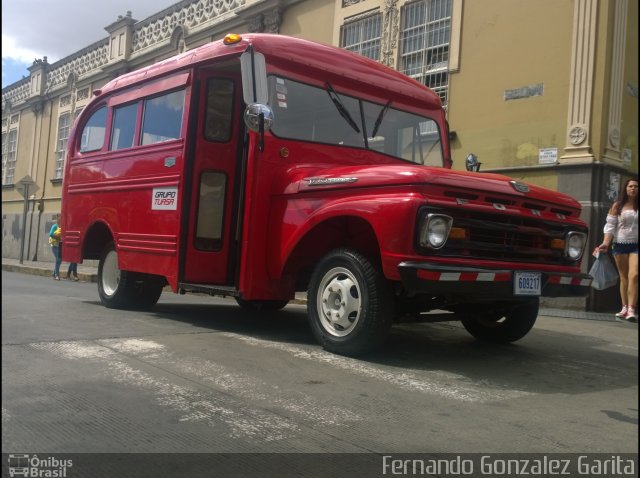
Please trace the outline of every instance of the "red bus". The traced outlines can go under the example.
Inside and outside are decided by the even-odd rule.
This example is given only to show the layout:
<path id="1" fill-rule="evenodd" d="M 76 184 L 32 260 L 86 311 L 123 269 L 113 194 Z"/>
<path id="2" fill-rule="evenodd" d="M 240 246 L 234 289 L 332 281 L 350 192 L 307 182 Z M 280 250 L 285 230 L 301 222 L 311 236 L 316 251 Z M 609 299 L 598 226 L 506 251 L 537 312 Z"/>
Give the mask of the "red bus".
<path id="1" fill-rule="evenodd" d="M 382 344 L 393 323 L 402 320 L 461 320 L 469 332 L 481 340 L 508 342 L 522 338 L 535 324 L 540 296 L 581 296 L 587 293 L 591 278 L 579 270 L 588 232 L 577 201 L 565 195 L 493 174 L 452 170 L 447 124 L 439 97 L 428 88 L 390 68 L 342 49 L 279 35 L 233 35 L 115 79 L 99 90 L 77 120 L 69 136 L 62 202 L 64 261 L 99 260 L 98 291 L 104 306 L 115 308 L 146 308 L 154 306 L 167 283 L 175 293 L 197 291 L 234 296 L 241 307 L 254 310 L 279 310 L 300 291 L 308 291 L 308 316 L 314 335 L 327 350 L 355 356 Z"/>

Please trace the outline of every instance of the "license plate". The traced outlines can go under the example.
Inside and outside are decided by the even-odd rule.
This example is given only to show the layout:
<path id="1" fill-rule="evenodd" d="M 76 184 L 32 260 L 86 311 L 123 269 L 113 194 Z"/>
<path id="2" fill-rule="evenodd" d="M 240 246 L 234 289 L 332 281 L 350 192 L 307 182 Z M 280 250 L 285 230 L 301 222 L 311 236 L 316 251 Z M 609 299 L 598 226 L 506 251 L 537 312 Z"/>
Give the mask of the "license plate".
<path id="1" fill-rule="evenodd" d="M 541 273 L 523 272 L 515 272 L 514 281 L 514 295 L 541 296 Z"/>

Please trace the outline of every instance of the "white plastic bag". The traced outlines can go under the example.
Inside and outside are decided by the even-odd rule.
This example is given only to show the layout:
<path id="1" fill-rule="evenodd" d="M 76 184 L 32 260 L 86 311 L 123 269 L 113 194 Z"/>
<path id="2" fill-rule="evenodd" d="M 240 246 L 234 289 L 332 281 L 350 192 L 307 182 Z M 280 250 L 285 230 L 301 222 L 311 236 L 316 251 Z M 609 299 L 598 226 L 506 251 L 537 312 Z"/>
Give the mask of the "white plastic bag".
<path id="1" fill-rule="evenodd" d="M 616 267 L 607 253 L 599 253 L 594 257 L 597 257 L 588 274 L 594 278 L 590 286 L 597 290 L 603 290 L 612 287 L 618 283 L 618 273 Z"/>

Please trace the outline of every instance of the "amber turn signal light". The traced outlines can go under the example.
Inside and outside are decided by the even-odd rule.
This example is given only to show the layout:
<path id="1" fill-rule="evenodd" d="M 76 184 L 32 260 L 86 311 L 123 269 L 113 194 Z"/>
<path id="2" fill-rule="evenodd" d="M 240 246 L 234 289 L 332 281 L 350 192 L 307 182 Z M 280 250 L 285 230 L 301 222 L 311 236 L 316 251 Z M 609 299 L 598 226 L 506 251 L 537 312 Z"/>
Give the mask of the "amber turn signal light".
<path id="1" fill-rule="evenodd" d="M 452 227 L 449 234 L 449 239 L 461 240 L 465 240 L 466 239 L 467 231 L 466 229 L 458 227 Z"/>
<path id="2" fill-rule="evenodd" d="M 242 37 L 238 34 L 227 34 L 224 38 L 223 42 L 225 45 L 229 45 L 237 43 L 241 41 Z"/>

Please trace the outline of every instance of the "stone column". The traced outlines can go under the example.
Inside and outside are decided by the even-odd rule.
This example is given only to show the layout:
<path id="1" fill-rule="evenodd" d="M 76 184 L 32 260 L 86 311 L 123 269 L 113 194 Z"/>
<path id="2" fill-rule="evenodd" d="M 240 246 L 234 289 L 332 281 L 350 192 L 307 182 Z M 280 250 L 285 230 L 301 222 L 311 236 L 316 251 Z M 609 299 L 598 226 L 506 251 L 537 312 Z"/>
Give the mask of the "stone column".
<path id="1" fill-rule="evenodd" d="M 597 0 L 575 0 L 574 13 L 571 70 L 569 94 L 569 102 L 565 154 L 559 158 L 559 163 L 587 163 L 595 161 L 591 146 L 590 132 L 592 111 L 592 97 L 594 77 L 595 48 L 597 15 Z"/>
<path id="2" fill-rule="evenodd" d="M 615 5 L 615 13 L 613 27 L 613 41 L 609 103 L 608 134 L 605 147 L 604 157 L 617 163 L 621 163 L 620 133 L 622 116 L 622 106 L 624 90 L 624 67 L 625 55 L 627 14 L 628 0 L 616 0 Z"/>

